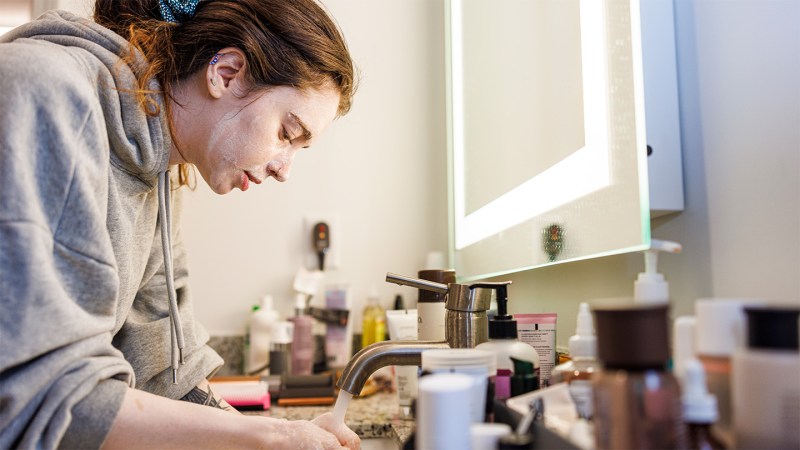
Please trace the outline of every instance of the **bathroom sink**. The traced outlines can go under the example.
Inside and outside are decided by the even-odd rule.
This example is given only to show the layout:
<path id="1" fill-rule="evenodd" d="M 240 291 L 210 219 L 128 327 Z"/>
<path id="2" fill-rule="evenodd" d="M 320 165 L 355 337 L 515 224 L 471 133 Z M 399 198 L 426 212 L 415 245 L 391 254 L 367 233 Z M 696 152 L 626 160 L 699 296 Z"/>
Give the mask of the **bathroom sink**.
<path id="1" fill-rule="evenodd" d="M 361 440 L 361 450 L 399 450 L 400 446 L 395 439 L 389 438 L 365 438 Z"/>

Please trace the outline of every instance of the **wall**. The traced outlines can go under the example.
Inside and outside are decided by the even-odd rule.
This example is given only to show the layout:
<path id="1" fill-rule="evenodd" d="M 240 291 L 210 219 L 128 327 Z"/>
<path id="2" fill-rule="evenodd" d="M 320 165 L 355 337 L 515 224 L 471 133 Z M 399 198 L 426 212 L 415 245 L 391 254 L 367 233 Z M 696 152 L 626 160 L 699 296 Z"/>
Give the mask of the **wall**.
<path id="1" fill-rule="evenodd" d="M 670 283 L 673 316 L 691 314 L 694 300 L 705 297 L 760 297 L 776 302 L 800 305 L 800 81 L 800 3 L 792 0 L 740 0 L 734 1 L 676 0 L 675 5 L 684 175 L 686 202 L 685 211 L 652 221 L 652 237 L 682 242 L 685 251 L 678 255 L 661 256 L 658 267 Z M 574 330 L 578 303 L 592 298 L 631 297 L 636 274 L 643 270 L 643 259 L 634 253 L 550 267 L 508 276 L 514 283 L 511 292 L 517 302 L 511 306 L 513 312 L 559 312 L 558 344 L 563 347 Z"/>
<path id="2" fill-rule="evenodd" d="M 403 292 L 407 301 L 416 299 L 412 290 L 383 283 L 386 270 L 413 275 L 429 250 L 443 250 L 446 243 L 445 131 L 442 8 L 440 0 L 327 0 L 326 4 L 340 23 L 362 72 L 362 84 L 351 113 L 335 122 L 319 144 L 298 158 L 292 180 L 285 184 L 271 183 L 220 198 L 201 186 L 189 199 L 184 218 L 198 316 L 214 334 L 241 334 L 247 308 L 267 291 L 286 303 L 307 233 L 299 229 L 305 213 L 332 212 L 338 215 L 342 230 L 333 230 L 334 239 L 342 239 L 342 268 L 330 274 L 331 279 L 350 281 L 360 306 L 367 291 L 375 285 L 387 306 L 395 292 Z M 674 315 L 690 314 L 696 298 L 746 296 L 800 305 L 800 27 L 800 2 L 793 0 L 675 0 L 675 7 L 686 211 L 654 220 L 652 236 L 683 243 L 683 254 L 662 256 L 658 267 L 670 282 Z M 558 342 L 563 347 L 574 330 L 578 302 L 594 298 L 631 296 L 636 274 L 644 269 L 641 255 L 621 255 L 539 269 L 511 276 L 511 312 L 559 312 Z"/>
<path id="3" fill-rule="evenodd" d="M 361 84 L 350 113 L 334 122 L 316 145 L 297 156 L 291 180 L 282 184 L 271 181 L 242 193 L 238 190 L 225 196 L 216 196 L 200 181 L 184 207 L 184 238 L 189 251 L 191 284 L 197 304 L 197 315 L 213 335 L 243 334 L 247 311 L 264 293 L 272 293 L 281 313 L 291 314 L 292 281 L 310 246 L 310 230 L 302 229 L 304 214 L 326 214 L 336 216 L 338 227 L 331 230 L 333 244 L 340 247 L 340 268 L 327 273 L 327 281 L 348 283 L 353 290 L 355 330 L 360 331 L 360 311 L 370 290 L 375 287 L 384 306 L 390 306 L 396 292 L 403 293 L 406 301 L 413 304 L 417 293 L 410 288 L 387 284 L 384 280 L 387 271 L 412 275 L 423 265 L 428 250 L 447 251 L 446 159 L 443 46 L 443 3 L 435 0 L 326 0 L 325 4 L 340 24 L 361 73 Z"/>

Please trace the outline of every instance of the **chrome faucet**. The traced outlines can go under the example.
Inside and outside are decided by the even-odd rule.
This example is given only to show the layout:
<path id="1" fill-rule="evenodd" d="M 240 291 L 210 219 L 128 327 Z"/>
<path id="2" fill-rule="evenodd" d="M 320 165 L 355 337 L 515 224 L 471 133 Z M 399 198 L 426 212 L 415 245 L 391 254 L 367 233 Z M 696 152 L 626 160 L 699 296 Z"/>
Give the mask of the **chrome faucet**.
<path id="1" fill-rule="evenodd" d="M 445 341 L 387 341 L 375 343 L 364 348 L 351 358 L 337 382 L 338 387 L 353 395 L 358 395 L 371 374 L 380 368 L 391 365 L 421 365 L 421 355 L 423 351 L 431 349 L 454 348 L 472 348 L 479 344 L 488 340 L 488 317 L 486 312 L 490 308 L 492 291 L 497 290 L 505 291 L 511 282 L 481 282 L 469 284 L 452 283 L 448 285 L 425 280 L 387 273 L 386 281 L 393 283 L 446 294 L 445 313 Z"/>

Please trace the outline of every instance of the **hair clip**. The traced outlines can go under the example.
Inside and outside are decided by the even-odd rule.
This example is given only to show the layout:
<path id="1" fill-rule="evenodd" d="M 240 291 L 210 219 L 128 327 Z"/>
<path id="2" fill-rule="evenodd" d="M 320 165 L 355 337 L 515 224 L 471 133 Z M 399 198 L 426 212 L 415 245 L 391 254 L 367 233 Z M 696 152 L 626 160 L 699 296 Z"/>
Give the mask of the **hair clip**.
<path id="1" fill-rule="evenodd" d="M 213 65 L 217 63 L 220 56 L 222 56 L 225 54 L 219 53 L 217 54 L 215 54 L 210 63 L 209 64 L 209 65 Z"/>
<path id="2" fill-rule="evenodd" d="M 163 20 L 170 23 L 178 24 L 193 17 L 195 14 L 199 0 L 159 0 L 159 9 Z"/>

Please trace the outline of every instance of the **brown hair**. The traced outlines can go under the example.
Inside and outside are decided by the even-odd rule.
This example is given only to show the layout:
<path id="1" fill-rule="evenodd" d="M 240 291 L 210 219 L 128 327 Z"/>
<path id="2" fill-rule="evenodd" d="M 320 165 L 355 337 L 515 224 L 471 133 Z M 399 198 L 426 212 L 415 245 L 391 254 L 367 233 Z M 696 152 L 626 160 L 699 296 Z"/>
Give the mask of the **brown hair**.
<path id="1" fill-rule="evenodd" d="M 149 65 L 137 74 L 137 97 L 146 114 L 155 115 L 161 113 L 150 95 L 158 94 L 147 89 L 149 81 L 155 77 L 161 84 L 164 96 L 169 98 L 172 86 L 204 68 L 219 50 L 226 47 L 237 47 L 245 53 L 246 78 L 253 90 L 268 89 L 275 86 L 291 86 L 299 89 L 320 88 L 331 81 L 341 94 L 337 112 L 340 117 L 349 111 L 356 86 L 355 69 L 344 39 L 336 24 L 316 0 L 201 0 L 193 16 L 179 24 L 169 23 L 161 19 L 158 0 L 96 0 L 94 20 L 128 40 L 132 49 L 139 50 Z M 185 184 L 187 168 L 181 167 L 181 184 Z M 128 62 L 132 62 L 134 52 L 130 51 L 128 55 L 120 55 Z"/>

